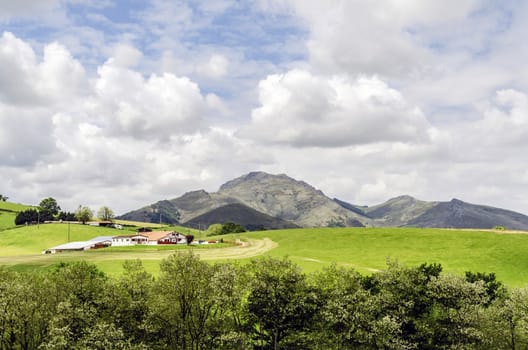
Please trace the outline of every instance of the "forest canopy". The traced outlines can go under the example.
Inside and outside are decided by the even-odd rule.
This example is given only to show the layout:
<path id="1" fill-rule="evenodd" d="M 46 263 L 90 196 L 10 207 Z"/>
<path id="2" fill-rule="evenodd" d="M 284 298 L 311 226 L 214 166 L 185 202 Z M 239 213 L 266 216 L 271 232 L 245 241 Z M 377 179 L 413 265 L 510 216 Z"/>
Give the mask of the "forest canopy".
<path id="1" fill-rule="evenodd" d="M 87 262 L 62 263 L 47 272 L 15 272 L 0 266 L 0 349 L 453 349 L 515 349 L 528 347 L 528 289 L 508 289 L 491 274 L 469 272 L 464 276 L 444 274 L 439 264 L 425 264 L 410 268 L 390 261 L 386 270 L 364 276 L 349 268 L 332 266 L 308 275 L 290 260 L 267 257 L 252 260 L 243 266 L 237 263 L 206 263 L 190 252 L 171 256 L 161 262 L 159 276 L 155 278 L 144 270 L 141 260 L 127 261 L 124 265 L 124 272 L 119 278 L 110 278 Z"/>

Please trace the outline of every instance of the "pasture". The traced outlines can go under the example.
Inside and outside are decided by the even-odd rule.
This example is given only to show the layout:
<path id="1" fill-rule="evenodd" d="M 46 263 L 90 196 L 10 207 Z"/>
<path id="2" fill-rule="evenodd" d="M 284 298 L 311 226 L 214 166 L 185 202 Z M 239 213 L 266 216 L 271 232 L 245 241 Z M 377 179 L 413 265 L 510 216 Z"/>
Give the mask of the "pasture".
<path id="1" fill-rule="evenodd" d="M 483 231 L 405 228 L 329 228 L 295 229 L 246 233 L 221 236 L 227 241 L 233 242 L 238 239 L 246 243 L 242 247 L 231 244 L 187 247 L 147 246 L 101 249 L 92 251 L 42 255 L 44 249 L 67 242 L 68 224 L 42 224 L 38 226 L 19 227 L 0 232 L 0 264 L 17 270 L 48 268 L 61 261 L 86 260 L 95 263 L 101 270 L 113 276 L 122 273 L 122 264 L 125 260 L 141 259 L 149 272 L 157 274 L 160 260 L 182 249 L 193 249 L 202 259 L 210 261 L 239 260 L 243 263 L 251 258 L 265 254 L 280 258 L 286 256 L 308 272 L 317 270 L 332 263 L 353 268 L 362 273 L 366 274 L 385 269 L 388 258 L 408 266 L 415 266 L 425 262 L 442 264 L 445 272 L 462 274 L 466 271 L 496 273 L 498 279 L 511 286 L 518 287 L 528 285 L 528 235 L 520 232 L 511 233 Z M 70 241 L 86 240 L 96 236 L 126 234 L 127 231 L 71 224 L 70 229 Z M 194 234 L 196 238 L 205 238 L 201 232 L 179 227 L 180 232 Z"/>
<path id="2" fill-rule="evenodd" d="M 10 228 L 14 227 L 14 221 L 16 216 L 18 212 L 30 208 L 30 206 L 25 206 L 25 205 L 7 202 L 0 201 L 0 231 Z"/>

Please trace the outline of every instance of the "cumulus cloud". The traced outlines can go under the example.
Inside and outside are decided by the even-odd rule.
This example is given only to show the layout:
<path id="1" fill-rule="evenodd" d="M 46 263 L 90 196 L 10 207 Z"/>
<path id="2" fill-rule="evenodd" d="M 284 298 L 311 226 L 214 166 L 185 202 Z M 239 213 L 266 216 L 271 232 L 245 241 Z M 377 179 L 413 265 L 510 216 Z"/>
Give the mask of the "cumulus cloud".
<path id="1" fill-rule="evenodd" d="M 251 137 L 260 141 L 287 144 L 299 147 L 309 146 L 330 147 L 389 141 L 422 142 L 428 139 L 428 123 L 418 108 L 409 104 L 401 94 L 376 77 L 360 77 L 355 79 L 341 76 L 328 77 L 315 75 L 303 70 L 293 70 L 281 75 L 271 75 L 259 83 L 259 99 L 261 106 L 253 110 L 251 125 L 240 132 L 241 136 Z"/>
<path id="2" fill-rule="evenodd" d="M 1 131 L 0 151 L 3 155 L 0 164 L 7 164 L 12 166 L 29 167 L 41 160 L 47 159 L 56 149 L 54 140 L 52 136 L 53 128 L 52 117 L 54 109 L 61 108 L 67 108 L 63 101 L 73 102 L 81 96 L 86 86 L 86 78 L 83 67 L 61 45 L 54 43 L 45 46 L 41 63 L 30 45 L 5 31 L 0 39 L 0 122 L 2 126 Z M 19 140 L 24 140 L 22 146 Z"/>
<path id="3" fill-rule="evenodd" d="M 442 25 L 442 31 L 446 32 L 445 25 L 464 19 L 475 9 L 477 2 L 473 0 L 437 2 L 433 0 L 417 1 L 377 1 L 343 0 L 320 2 L 297 0 L 262 0 L 258 2 L 263 9 L 278 13 L 283 13 L 289 11 L 302 18 L 310 33 L 306 44 L 310 54 L 310 61 L 314 68 L 327 73 L 346 72 L 354 74 L 360 73 L 381 75 L 395 77 L 407 76 L 423 66 L 432 64 L 432 57 L 427 40 L 420 35 L 425 27 L 436 27 Z"/>
<path id="4" fill-rule="evenodd" d="M 111 59 L 98 69 L 98 78 L 95 84 L 95 97 L 93 103 L 94 111 L 99 123 L 108 128 L 107 131 L 114 136 L 119 133 L 137 138 L 167 139 L 174 135 L 179 135 L 195 131 L 200 127 L 202 118 L 206 108 L 206 103 L 197 85 L 186 77 L 178 77 L 170 73 L 166 73 L 160 76 L 155 74 L 146 79 L 140 73 L 118 65 Z"/>
<path id="5" fill-rule="evenodd" d="M 78 204 L 109 205 L 118 213 L 193 189 L 215 190 L 222 182 L 254 169 L 287 174 L 313 184 L 326 193 L 359 204 L 375 204 L 395 195 L 408 194 L 427 200 L 448 200 L 453 197 L 526 211 L 528 201 L 522 194 L 528 177 L 525 164 L 528 76 L 524 39 L 528 6 L 520 3 L 489 4 L 471 0 L 452 1 L 416 0 L 361 1 L 357 0 L 314 1 L 294 0 L 257 0 L 249 4 L 228 0 L 202 2 L 157 0 L 124 4 L 89 0 L 0 1 L 0 20 L 9 31 L 0 36 L 0 192 L 20 202 L 34 203 L 46 196 L 55 196 L 65 208 L 74 209 Z"/>
<path id="6" fill-rule="evenodd" d="M 38 62 L 37 57 L 31 46 L 11 33 L 5 31 L 0 39 L 0 100 L 7 104 L 28 105 L 48 105 L 54 102 L 59 102 L 67 98 L 78 95 L 86 86 L 86 78 L 84 69 L 80 63 L 71 56 L 67 49 L 57 43 L 52 43 L 44 47 L 42 62 Z"/>
<path id="7" fill-rule="evenodd" d="M 232 137 L 212 137 L 202 120 L 210 108 L 221 108 L 222 99 L 212 94 L 204 98 L 197 84 L 186 77 L 179 77 L 171 73 L 144 75 L 131 67 L 141 56 L 141 52 L 127 45 L 117 46 L 115 58 L 111 58 L 98 67 L 96 77 L 89 78 L 82 64 L 74 58 L 66 48 L 57 43 L 45 44 L 41 55 L 33 50 L 32 46 L 10 33 L 4 33 L 0 41 L 0 60 L 3 64 L 0 73 L 0 122 L 3 126 L 0 130 L 0 175 L 11 178 L 1 186 L 24 187 L 24 183 L 33 183 L 27 190 L 17 190 L 20 200 L 35 201 L 34 196 L 64 196 L 66 207 L 73 208 L 78 204 L 102 203 L 109 196 L 92 194 L 94 188 L 110 191 L 124 191 L 129 187 L 132 196 L 142 197 L 184 191 L 182 184 L 194 183 L 215 173 L 207 163 L 215 153 L 221 159 L 220 150 L 230 147 L 234 149 Z M 12 179 L 14 169 L 27 169 L 25 174 Z M 121 210 L 126 203 L 115 203 L 116 210 Z"/>

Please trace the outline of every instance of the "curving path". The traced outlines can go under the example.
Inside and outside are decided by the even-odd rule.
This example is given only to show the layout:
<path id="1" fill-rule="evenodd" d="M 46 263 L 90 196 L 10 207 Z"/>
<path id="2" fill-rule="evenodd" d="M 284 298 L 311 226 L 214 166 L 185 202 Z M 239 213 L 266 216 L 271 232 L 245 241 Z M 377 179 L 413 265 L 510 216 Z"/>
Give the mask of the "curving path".
<path id="1" fill-rule="evenodd" d="M 129 260 L 133 259 L 150 260 L 160 260 L 166 258 L 170 255 L 179 252 L 184 253 L 188 250 L 164 250 L 160 251 L 154 250 L 148 250 L 133 252 L 121 252 L 117 251 L 105 252 L 103 248 L 101 251 L 61 253 L 42 255 L 43 254 L 36 255 L 0 257 L 0 265 L 29 264 L 45 265 L 54 263 L 60 261 L 65 261 L 84 260 L 92 262 L 114 260 Z M 268 238 L 262 239 L 251 239 L 236 246 L 224 248 L 195 249 L 190 248 L 194 253 L 204 260 L 244 259 L 261 255 L 277 247 L 277 243 Z"/>

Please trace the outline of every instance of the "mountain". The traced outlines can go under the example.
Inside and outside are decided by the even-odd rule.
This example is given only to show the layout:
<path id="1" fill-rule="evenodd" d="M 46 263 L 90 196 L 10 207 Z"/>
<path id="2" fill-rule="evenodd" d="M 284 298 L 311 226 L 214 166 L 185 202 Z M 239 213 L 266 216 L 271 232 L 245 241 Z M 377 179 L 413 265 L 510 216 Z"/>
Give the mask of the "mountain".
<path id="1" fill-rule="evenodd" d="M 421 216 L 422 215 L 437 204 L 437 202 L 427 202 L 418 200 L 410 196 L 405 195 L 403 196 L 395 197 L 382 204 L 365 208 L 363 212 L 375 221 L 377 226 L 397 227 L 407 225 L 409 221 Z"/>
<path id="2" fill-rule="evenodd" d="M 259 230 L 275 229 L 298 228 L 299 226 L 289 222 L 264 214 L 245 205 L 237 203 L 225 205 L 207 212 L 188 221 L 184 224 L 193 227 L 204 227 L 206 228 L 212 224 L 230 222 L 238 223 L 250 231 Z"/>
<path id="3" fill-rule="evenodd" d="M 457 199 L 454 199 L 448 202 L 439 202 L 421 215 L 408 221 L 407 226 L 424 227 L 466 228 L 492 228 L 496 226 L 501 226 L 515 230 L 528 230 L 528 216 L 508 210 L 486 206 L 467 203 Z"/>
<path id="4" fill-rule="evenodd" d="M 171 201 L 167 200 L 162 200 L 148 206 L 129 212 L 116 218 L 123 220 L 137 221 L 141 222 L 156 223 L 163 223 L 174 224 L 179 223 L 181 215 L 178 208 Z"/>
<path id="5" fill-rule="evenodd" d="M 471 228 L 492 228 L 496 226 L 503 226 L 509 229 L 528 230 L 528 216 L 508 210 L 467 203 L 455 199 L 449 202 L 422 201 L 410 196 L 402 196 L 390 199 L 384 203 L 373 206 L 358 206 L 335 198 L 331 199 L 321 191 L 302 181 L 296 180 L 284 174 L 274 175 L 262 172 L 252 172 L 222 184 L 217 192 L 209 193 L 203 190 L 188 192 L 180 197 L 169 200 L 163 200 L 123 215 L 119 218 L 136 221 L 174 223 L 194 225 L 206 225 L 230 221 L 252 228 L 285 228 L 289 225 L 301 227 L 350 226 L 404 227 Z"/>
<path id="6" fill-rule="evenodd" d="M 218 193 L 224 196 L 238 199 L 242 203 L 265 214 L 291 222 L 302 227 L 315 227 L 326 226 L 333 222 L 341 223 L 346 226 L 364 226 L 370 219 L 362 215 L 346 209 L 341 206 L 312 186 L 302 181 L 296 180 L 286 175 L 273 175 L 262 172 L 253 172 L 228 182 L 221 186 Z"/>
<path id="7" fill-rule="evenodd" d="M 279 175 L 273 175 L 262 172 L 252 172 L 230 181 L 221 186 L 217 192 L 209 193 L 203 190 L 192 191 L 174 199 L 161 201 L 127 213 L 118 218 L 123 219 L 137 221 L 160 222 L 160 212 L 163 223 L 196 223 L 199 217 L 209 222 L 213 218 L 218 218 L 217 223 L 227 222 L 229 217 L 237 216 L 241 206 L 229 206 L 235 204 L 242 205 L 259 213 L 250 214 L 254 222 L 245 222 L 245 225 L 269 227 L 270 223 L 268 216 L 281 220 L 271 226 L 285 226 L 285 222 L 301 227 L 317 227 L 333 225 L 340 226 L 363 226 L 371 221 L 368 217 L 344 208 L 312 186 L 302 181 L 296 180 L 283 174 Z M 225 218 L 220 218 L 217 209 L 227 206 L 220 211 Z M 227 209 L 235 210 L 228 214 Z M 248 210 L 243 211 L 249 215 Z"/>

